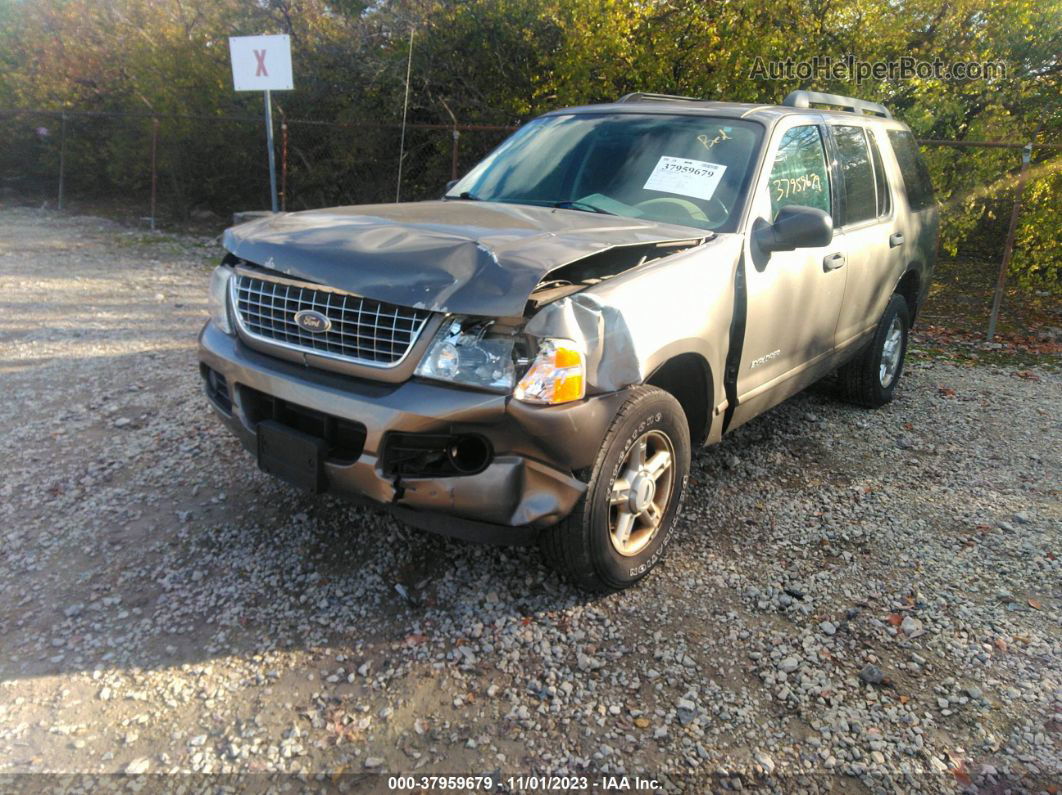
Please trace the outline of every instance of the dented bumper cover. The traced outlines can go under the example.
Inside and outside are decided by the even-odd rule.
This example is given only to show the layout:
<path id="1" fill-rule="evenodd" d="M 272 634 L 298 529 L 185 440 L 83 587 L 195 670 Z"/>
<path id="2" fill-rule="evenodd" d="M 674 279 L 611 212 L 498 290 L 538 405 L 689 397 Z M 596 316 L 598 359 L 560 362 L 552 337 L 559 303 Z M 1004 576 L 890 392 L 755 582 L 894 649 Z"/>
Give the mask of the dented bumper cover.
<path id="1" fill-rule="evenodd" d="M 414 379 L 396 385 L 372 382 L 300 366 L 259 353 L 208 323 L 199 336 L 199 360 L 226 379 L 231 407 L 214 406 L 248 451 L 257 450 L 256 424 L 244 409 L 245 390 L 254 390 L 309 409 L 363 424 L 367 430 L 361 455 L 354 462 L 326 460 L 323 467 L 328 490 L 390 508 L 401 520 L 430 531 L 478 541 L 515 544 L 533 542 L 538 530 L 564 519 L 587 488 L 573 473 L 591 466 L 625 392 L 619 391 L 567 405 L 552 407 L 528 406 L 505 396 L 462 389 Z M 388 432 L 478 434 L 489 440 L 494 453 L 490 464 L 478 474 L 437 477 L 387 477 L 379 461 Z"/>

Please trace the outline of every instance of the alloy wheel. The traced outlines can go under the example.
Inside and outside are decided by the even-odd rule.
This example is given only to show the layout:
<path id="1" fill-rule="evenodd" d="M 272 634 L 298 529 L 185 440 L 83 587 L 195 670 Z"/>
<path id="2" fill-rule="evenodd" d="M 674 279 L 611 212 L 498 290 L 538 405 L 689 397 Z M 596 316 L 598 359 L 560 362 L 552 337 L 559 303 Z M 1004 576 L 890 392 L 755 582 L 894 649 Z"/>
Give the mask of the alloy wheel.
<path id="1" fill-rule="evenodd" d="M 879 380 L 882 388 L 888 388 L 895 378 L 899 368 L 902 353 L 903 331 L 901 319 L 897 316 L 893 318 L 884 341 L 879 370 Z"/>
<path id="2" fill-rule="evenodd" d="M 627 557 L 636 555 L 648 546 L 659 530 L 674 488 L 674 446 L 666 434 L 658 430 L 651 430 L 642 435 L 628 451 L 620 472 L 612 487 L 609 497 L 609 529 L 612 545 L 619 554 Z"/>

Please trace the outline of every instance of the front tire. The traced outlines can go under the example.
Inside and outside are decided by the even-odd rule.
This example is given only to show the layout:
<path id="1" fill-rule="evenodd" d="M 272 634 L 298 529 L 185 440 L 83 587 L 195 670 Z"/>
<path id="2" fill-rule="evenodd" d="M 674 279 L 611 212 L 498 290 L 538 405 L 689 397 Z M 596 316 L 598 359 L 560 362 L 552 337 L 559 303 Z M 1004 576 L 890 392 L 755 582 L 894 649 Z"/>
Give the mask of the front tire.
<path id="1" fill-rule="evenodd" d="M 655 387 L 636 386 L 615 416 L 592 470 L 586 493 L 566 520 L 544 531 L 539 541 L 545 557 L 560 574 L 580 588 L 596 593 L 625 589 L 640 580 L 659 562 L 672 534 L 676 517 L 684 497 L 690 467 L 690 438 L 687 420 L 681 406 L 671 395 Z"/>
<path id="2" fill-rule="evenodd" d="M 872 341 L 854 359 L 843 366 L 839 371 L 841 391 L 845 399 L 858 405 L 870 408 L 877 408 L 892 401 L 897 384 L 902 374 L 907 347 L 910 324 L 910 311 L 905 299 L 900 294 L 894 294 L 886 307 Z"/>

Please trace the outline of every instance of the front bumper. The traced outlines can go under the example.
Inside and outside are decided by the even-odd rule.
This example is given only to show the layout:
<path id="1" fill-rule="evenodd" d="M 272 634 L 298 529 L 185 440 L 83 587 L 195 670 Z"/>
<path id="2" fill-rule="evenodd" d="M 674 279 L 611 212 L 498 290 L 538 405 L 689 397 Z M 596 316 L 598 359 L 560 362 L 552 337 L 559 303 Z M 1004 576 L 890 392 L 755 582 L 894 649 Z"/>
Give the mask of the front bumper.
<path id="1" fill-rule="evenodd" d="M 433 532 L 475 540 L 515 544 L 533 541 L 539 530 L 565 518 L 587 488 L 573 473 L 593 465 L 610 423 L 624 397 L 620 391 L 557 407 L 529 406 L 506 396 L 474 391 L 413 379 L 396 385 L 369 381 L 298 365 L 259 353 L 208 322 L 199 335 L 199 360 L 226 379 L 229 401 L 211 401 L 221 418 L 250 452 L 257 452 L 257 426 L 245 403 L 253 390 L 308 409 L 363 424 L 367 432 L 360 455 L 353 461 L 326 460 L 323 467 L 328 490 L 388 507 L 402 520 Z M 479 474 L 436 477 L 387 477 L 379 461 L 388 432 L 478 434 L 489 440 L 494 452 L 491 463 Z"/>

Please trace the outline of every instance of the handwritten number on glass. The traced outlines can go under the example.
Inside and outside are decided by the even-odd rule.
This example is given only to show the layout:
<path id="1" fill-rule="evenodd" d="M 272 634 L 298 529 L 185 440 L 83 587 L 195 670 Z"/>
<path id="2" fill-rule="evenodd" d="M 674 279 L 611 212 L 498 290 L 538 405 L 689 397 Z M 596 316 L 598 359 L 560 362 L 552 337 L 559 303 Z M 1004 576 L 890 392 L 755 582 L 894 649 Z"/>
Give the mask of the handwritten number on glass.
<path id="1" fill-rule="evenodd" d="M 820 175 L 808 173 L 794 178 L 781 178 L 772 180 L 772 186 L 776 192 L 774 199 L 776 203 L 795 194 L 802 193 L 806 191 L 822 191 Z"/>

